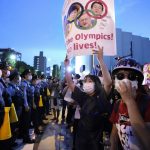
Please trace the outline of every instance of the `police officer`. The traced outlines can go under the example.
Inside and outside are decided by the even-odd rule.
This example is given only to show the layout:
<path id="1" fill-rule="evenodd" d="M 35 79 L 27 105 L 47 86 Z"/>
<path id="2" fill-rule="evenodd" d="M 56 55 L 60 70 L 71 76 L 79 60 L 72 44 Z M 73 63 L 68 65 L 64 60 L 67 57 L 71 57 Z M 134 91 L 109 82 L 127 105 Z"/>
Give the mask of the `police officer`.
<path id="1" fill-rule="evenodd" d="M 7 80 L 9 75 L 10 75 L 9 67 L 8 63 L 4 61 L 5 62 L 1 62 L 0 64 L 0 68 L 2 71 L 2 77 L 0 78 L 0 82 L 2 86 L 1 87 L 2 91 L 2 95 L 4 99 L 5 105 L 6 107 L 10 107 L 12 102 L 11 103 L 11 98 L 9 92 L 7 88 L 8 80 Z"/>
<path id="2" fill-rule="evenodd" d="M 51 100 L 52 86 L 53 83 L 52 76 L 48 76 L 47 79 L 48 91 L 49 89 L 50 95 L 48 96 L 49 102 L 49 111 L 51 111 L 47 114 L 52 115 L 51 110 Z"/>
<path id="3" fill-rule="evenodd" d="M 4 100 L 2 96 L 2 92 L 3 86 L 1 83 L 0 81 L 0 129 L 4 119 L 4 107 L 5 105 Z M 0 78 L 1 80 L 2 73 L 1 69 L 0 72 Z"/>
<path id="4" fill-rule="evenodd" d="M 9 77 L 10 82 L 8 84 L 8 88 L 9 92 L 11 95 L 12 101 L 14 104 L 17 114 L 18 118 L 20 118 L 22 111 L 23 104 L 24 100 L 23 98 L 24 98 L 23 92 L 20 87 L 21 86 L 19 86 L 21 82 L 21 78 L 19 72 L 16 70 L 15 70 L 12 72 L 11 73 Z"/>
<path id="5" fill-rule="evenodd" d="M 42 74 L 41 77 L 41 88 L 40 92 L 41 90 L 42 99 L 44 107 L 43 114 L 43 119 L 46 120 L 47 120 L 46 115 L 50 114 L 49 113 L 49 107 L 50 103 L 49 105 L 49 99 L 47 97 L 47 91 L 48 85 L 46 81 L 46 78 L 44 74 Z"/>
<path id="6" fill-rule="evenodd" d="M 18 119 L 18 121 L 14 123 L 11 123 L 11 126 L 12 136 L 13 134 L 12 139 L 12 146 L 17 146 L 17 142 L 16 144 L 15 141 L 17 137 L 18 129 L 19 129 L 20 121 L 22 113 L 23 103 L 23 96 L 24 98 L 23 91 L 19 87 L 20 81 L 21 83 L 21 78 L 19 72 L 17 70 L 13 70 L 15 71 L 12 71 L 9 77 L 10 82 L 8 84 L 8 90 L 11 96 L 12 102 L 14 104 Z M 20 130 L 22 130 L 21 128 Z"/>
<path id="7" fill-rule="evenodd" d="M 0 127 L 1 125 L 0 129 L 3 129 L 1 128 L 3 123 L 5 123 L 4 116 L 5 112 L 4 111 L 5 107 L 10 107 L 12 102 L 11 99 L 11 97 L 7 87 L 7 84 L 6 79 L 8 78 L 10 71 L 9 72 L 9 67 L 8 63 L 4 61 L 5 62 L 1 62 L 0 65 L 0 77 L 1 75 L 0 80 Z M 11 136 L 9 136 L 6 138 L 7 137 L 3 138 L 5 137 L 0 137 L 0 149 L 6 148 L 4 149 L 10 149 L 11 147 Z M 7 120 L 8 121 L 7 125 L 10 126 L 10 122 Z M 6 129 L 5 130 L 9 129 L 5 126 Z"/>
<path id="8" fill-rule="evenodd" d="M 31 119 L 33 123 L 34 128 L 34 132 L 35 134 L 39 134 L 43 133 L 39 130 L 40 122 L 42 122 L 41 116 L 40 113 L 38 113 L 39 102 L 40 98 L 40 88 L 38 84 L 38 77 L 37 75 L 33 75 L 32 78 L 31 82 L 31 86 L 33 90 L 34 94 L 33 92 L 34 96 L 33 99 L 34 99 L 33 103 L 33 107 L 31 109 Z"/>
<path id="9" fill-rule="evenodd" d="M 30 82 L 32 78 L 32 75 L 30 69 L 26 69 L 26 71 L 25 69 L 21 76 L 22 77 L 21 86 L 22 91 L 23 89 L 24 97 L 24 103 L 22 116 L 21 125 L 22 127 L 21 134 L 23 138 L 23 142 L 26 143 L 34 143 L 35 141 L 33 138 L 31 141 L 29 134 L 29 130 L 31 122 L 31 109 L 33 102 L 33 88 L 32 90 Z"/>

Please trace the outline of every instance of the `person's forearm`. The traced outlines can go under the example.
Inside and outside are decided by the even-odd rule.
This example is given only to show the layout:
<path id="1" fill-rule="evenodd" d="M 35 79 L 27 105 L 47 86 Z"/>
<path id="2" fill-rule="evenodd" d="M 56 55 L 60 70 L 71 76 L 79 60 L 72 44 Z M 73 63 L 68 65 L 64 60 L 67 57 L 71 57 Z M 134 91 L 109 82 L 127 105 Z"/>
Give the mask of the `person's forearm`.
<path id="1" fill-rule="evenodd" d="M 74 91 L 74 88 L 71 74 L 67 69 L 67 67 L 64 69 L 66 70 L 65 73 L 65 78 L 67 82 L 69 88 L 73 91 Z"/>
<path id="2" fill-rule="evenodd" d="M 70 73 L 67 69 L 67 67 L 64 69 L 66 70 L 65 73 L 65 78 L 68 84 L 71 84 L 72 82 L 72 77 Z"/>
<path id="3" fill-rule="evenodd" d="M 27 107 L 28 107 L 27 94 L 24 88 L 24 106 Z"/>
<path id="4" fill-rule="evenodd" d="M 126 105 L 127 105 L 129 116 L 131 124 L 135 132 L 135 133 L 140 141 L 141 142 L 141 146 L 145 148 L 143 149 L 149 149 L 150 135 L 149 129 L 146 126 L 146 124 L 143 119 L 141 115 L 137 105 L 135 101 L 134 100 L 130 100 Z"/>
<path id="5" fill-rule="evenodd" d="M 103 60 L 104 59 L 99 59 L 99 63 L 102 71 L 103 81 L 104 87 L 107 93 L 109 94 L 109 93 L 111 89 L 112 84 L 112 80 L 109 72 L 106 65 L 105 64 Z"/>
<path id="6" fill-rule="evenodd" d="M 111 144 L 110 150 L 118 150 L 118 146 L 119 140 L 118 133 L 116 128 L 114 124 L 113 127 L 110 138 L 110 146 Z"/>
<path id="7" fill-rule="evenodd" d="M 110 150 L 118 150 L 118 142 L 119 144 L 118 139 L 117 137 L 112 137 L 112 135 L 110 139 L 111 147 L 110 145 Z"/>
<path id="8" fill-rule="evenodd" d="M 135 100 L 130 100 L 128 101 L 130 102 L 126 103 L 128 110 L 129 115 L 131 124 L 134 125 L 134 124 L 138 124 L 142 127 L 146 126 L 145 125 L 144 121 L 141 115 L 136 103 Z"/>

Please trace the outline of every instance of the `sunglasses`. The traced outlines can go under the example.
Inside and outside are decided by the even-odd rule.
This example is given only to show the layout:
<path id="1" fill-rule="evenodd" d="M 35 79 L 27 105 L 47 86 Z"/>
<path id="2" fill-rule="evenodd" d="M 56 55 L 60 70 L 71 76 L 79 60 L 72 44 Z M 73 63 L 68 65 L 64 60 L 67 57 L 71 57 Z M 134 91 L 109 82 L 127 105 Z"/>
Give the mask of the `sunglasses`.
<path id="1" fill-rule="evenodd" d="M 133 81 L 137 80 L 138 76 L 132 73 L 127 74 L 121 73 L 116 74 L 115 76 L 118 80 L 122 80 L 126 78 L 127 78 L 131 81 Z"/>

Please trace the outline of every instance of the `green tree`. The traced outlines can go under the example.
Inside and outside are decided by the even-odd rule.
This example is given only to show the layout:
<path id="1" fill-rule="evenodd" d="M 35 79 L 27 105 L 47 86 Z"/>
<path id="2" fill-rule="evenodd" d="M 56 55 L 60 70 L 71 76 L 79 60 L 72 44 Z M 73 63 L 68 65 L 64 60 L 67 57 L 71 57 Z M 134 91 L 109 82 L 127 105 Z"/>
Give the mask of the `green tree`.
<path id="1" fill-rule="evenodd" d="M 35 69 L 31 66 L 22 61 L 17 61 L 15 67 L 21 74 L 25 69 L 29 69 L 33 72 L 31 73 L 35 73 Z"/>
<path id="2" fill-rule="evenodd" d="M 9 51 L 9 50 L 5 52 L 4 52 L 2 56 L 2 61 L 7 61 L 7 63 L 11 65 L 12 68 L 15 68 L 16 63 L 16 59 L 11 59 L 11 56 L 15 54 L 11 52 L 13 51 Z"/>

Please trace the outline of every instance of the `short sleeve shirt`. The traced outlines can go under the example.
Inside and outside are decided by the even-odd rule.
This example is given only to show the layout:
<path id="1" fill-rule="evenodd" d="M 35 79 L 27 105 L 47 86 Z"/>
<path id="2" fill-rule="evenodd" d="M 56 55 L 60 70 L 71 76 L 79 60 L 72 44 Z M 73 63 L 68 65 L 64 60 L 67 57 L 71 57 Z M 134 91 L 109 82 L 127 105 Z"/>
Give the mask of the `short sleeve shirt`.
<path id="1" fill-rule="evenodd" d="M 139 142 L 135 135 L 134 131 L 131 125 L 130 120 L 128 113 L 127 108 L 125 104 L 121 99 L 121 102 L 119 104 L 118 110 L 116 113 L 115 110 L 113 110 L 110 120 L 113 124 L 115 124 L 118 131 L 118 134 L 122 145 L 125 150 L 140 150 Z M 150 100 L 147 107 L 147 111 L 146 109 L 144 116 L 144 120 L 150 127 Z"/>
<path id="2" fill-rule="evenodd" d="M 81 116 L 79 124 L 79 128 L 83 130 L 90 131 L 100 130 L 101 126 L 103 121 L 101 120 L 101 116 L 105 110 L 102 99 L 99 95 L 95 95 L 91 96 L 87 95 L 86 93 L 81 90 L 76 86 L 73 93 L 72 94 L 72 98 L 76 101 L 77 101 L 80 107 L 81 107 L 80 114 Z"/>

